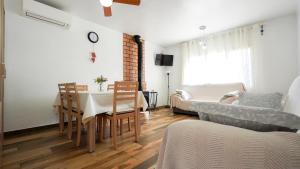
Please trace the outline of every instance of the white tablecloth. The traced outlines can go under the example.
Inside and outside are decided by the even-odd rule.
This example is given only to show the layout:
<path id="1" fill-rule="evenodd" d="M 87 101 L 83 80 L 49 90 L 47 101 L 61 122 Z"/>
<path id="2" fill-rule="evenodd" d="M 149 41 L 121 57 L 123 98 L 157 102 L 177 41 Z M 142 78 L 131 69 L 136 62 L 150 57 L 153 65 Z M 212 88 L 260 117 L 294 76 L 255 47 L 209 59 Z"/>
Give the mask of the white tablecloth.
<path id="1" fill-rule="evenodd" d="M 98 114 L 109 112 L 112 112 L 113 106 L 113 91 L 107 91 L 103 92 L 79 92 L 80 101 L 80 105 L 83 112 L 84 112 L 83 117 L 83 122 L 87 122 L 89 118 L 93 117 Z M 148 106 L 148 105 L 142 92 L 140 91 L 139 90 L 138 97 L 138 106 L 142 108 L 145 112 Z M 118 103 L 117 106 L 117 111 L 126 110 L 131 109 L 133 106 L 133 102 L 123 101 L 125 102 Z M 60 101 L 59 92 L 55 100 L 54 106 L 60 106 L 61 102 Z"/>

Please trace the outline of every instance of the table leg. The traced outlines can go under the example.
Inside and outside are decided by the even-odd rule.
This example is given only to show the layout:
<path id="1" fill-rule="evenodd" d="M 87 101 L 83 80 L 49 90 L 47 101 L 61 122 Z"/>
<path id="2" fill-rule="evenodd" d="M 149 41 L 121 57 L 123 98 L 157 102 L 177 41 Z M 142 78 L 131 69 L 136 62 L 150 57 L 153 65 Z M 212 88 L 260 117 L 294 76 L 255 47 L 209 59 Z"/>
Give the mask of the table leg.
<path id="1" fill-rule="evenodd" d="M 130 117 L 128 117 L 128 131 L 131 131 L 131 124 Z"/>
<path id="2" fill-rule="evenodd" d="M 94 152 L 95 150 L 95 117 L 93 117 L 87 124 L 88 127 L 87 136 L 88 151 L 90 152 Z"/>
<path id="3" fill-rule="evenodd" d="M 139 108 L 137 113 L 138 113 L 137 117 L 138 127 L 138 134 L 140 137 L 141 130 L 141 126 L 140 122 L 141 124 L 140 119 L 140 108 Z"/>
<path id="4" fill-rule="evenodd" d="M 139 138 L 138 139 L 139 135 L 139 130 L 138 127 L 139 129 L 138 125 L 139 127 L 138 122 L 139 124 L 138 119 L 138 111 L 135 111 L 134 116 L 134 126 L 135 138 L 135 142 L 138 142 Z"/>
<path id="5" fill-rule="evenodd" d="M 99 138 L 99 142 L 103 142 L 103 134 L 104 136 L 103 132 L 104 134 L 103 127 L 104 120 L 102 115 L 99 115 L 98 118 L 98 125 L 99 129 L 98 130 Z"/>
<path id="6" fill-rule="evenodd" d="M 123 133 L 123 121 L 124 120 L 120 119 L 120 135 L 124 134 Z"/>

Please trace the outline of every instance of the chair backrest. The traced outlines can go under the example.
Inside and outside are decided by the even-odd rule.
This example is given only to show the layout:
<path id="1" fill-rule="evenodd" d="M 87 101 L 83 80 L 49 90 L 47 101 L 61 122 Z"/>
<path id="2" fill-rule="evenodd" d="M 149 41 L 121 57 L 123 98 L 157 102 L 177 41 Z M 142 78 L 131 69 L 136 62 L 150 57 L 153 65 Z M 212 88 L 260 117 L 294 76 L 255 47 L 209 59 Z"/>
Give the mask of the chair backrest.
<path id="1" fill-rule="evenodd" d="M 66 90 L 68 99 L 68 109 L 71 110 L 72 110 L 79 114 L 81 113 L 80 100 L 80 98 L 78 92 L 79 91 L 77 87 L 76 83 L 66 83 L 65 86 L 66 86 Z M 82 91 L 81 89 L 80 91 Z"/>
<path id="2" fill-rule="evenodd" d="M 130 82 L 132 81 L 125 81 L 121 82 L 115 82 L 114 87 L 113 107 L 113 114 L 115 114 L 117 110 L 117 104 L 120 102 L 129 101 L 127 102 L 132 102 L 134 103 L 133 107 L 134 111 L 137 111 L 137 107 L 138 89 L 138 82 L 136 81 Z"/>
<path id="3" fill-rule="evenodd" d="M 107 89 L 107 91 L 114 90 L 114 84 L 108 84 Z"/>
<path id="4" fill-rule="evenodd" d="M 65 107 L 69 106 L 67 105 L 68 99 L 67 100 L 68 96 L 67 98 L 66 84 L 64 83 L 60 83 L 62 84 L 58 84 L 59 92 L 60 100 L 61 104 L 60 104 L 62 108 Z"/>
<path id="5" fill-rule="evenodd" d="M 77 91 L 88 91 L 88 85 L 76 85 L 77 89 Z"/>

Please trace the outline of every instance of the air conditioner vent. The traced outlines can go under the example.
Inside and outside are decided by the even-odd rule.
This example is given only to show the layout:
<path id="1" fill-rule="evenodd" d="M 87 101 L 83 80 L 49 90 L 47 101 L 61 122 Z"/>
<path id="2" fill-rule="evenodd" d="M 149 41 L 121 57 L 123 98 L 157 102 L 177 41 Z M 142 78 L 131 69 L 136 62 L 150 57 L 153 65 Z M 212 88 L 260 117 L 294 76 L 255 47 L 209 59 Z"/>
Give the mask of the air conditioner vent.
<path id="1" fill-rule="evenodd" d="M 23 0 L 23 12 L 25 16 L 36 20 L 40 20 L 49 23 L 64 27 L 69 27 L 71 24 L 71 16 L 67 13 L 65 12 L 49 6 L 35 1 L 33 0 Z"/>

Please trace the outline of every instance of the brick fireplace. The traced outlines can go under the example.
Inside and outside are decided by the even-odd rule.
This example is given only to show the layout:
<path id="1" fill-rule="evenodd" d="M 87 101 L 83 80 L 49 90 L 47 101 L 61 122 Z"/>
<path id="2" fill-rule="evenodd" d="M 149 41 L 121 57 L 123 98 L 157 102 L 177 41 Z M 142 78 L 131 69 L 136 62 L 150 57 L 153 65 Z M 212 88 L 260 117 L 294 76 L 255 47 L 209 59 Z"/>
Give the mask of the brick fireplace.
<path id="1" fill-rule="evenodd" d="M 138 46 L 136 42 L 134 41 L 133 36 L 125 33 L 123 35 L 123 80 L 126 81 L 138 81 Z M 141 40 L 143 48 L 142 51 L 142 73 L 141 71 L 142 77 L 142 82 L 143 90 L 146 90 L 145 73 L 145 45 L 144 40 Z"/>

